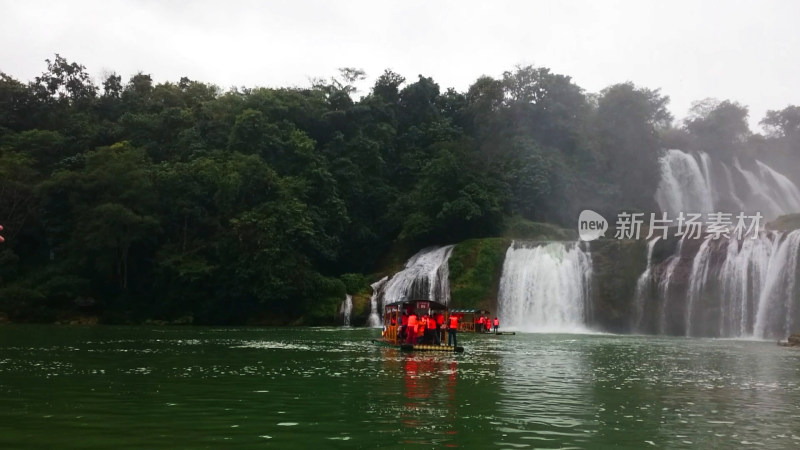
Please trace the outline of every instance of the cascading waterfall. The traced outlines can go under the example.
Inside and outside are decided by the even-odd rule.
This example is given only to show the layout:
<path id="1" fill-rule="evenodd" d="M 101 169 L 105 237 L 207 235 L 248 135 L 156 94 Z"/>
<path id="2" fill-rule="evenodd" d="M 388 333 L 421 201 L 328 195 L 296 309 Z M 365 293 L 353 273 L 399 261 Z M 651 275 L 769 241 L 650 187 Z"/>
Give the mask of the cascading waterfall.
<path id="1" fill-rule="evenodd" d="M 589 292 L 592 273 L 592 261 L 588 245 L 574 242 L 555 242 L 540 244 L 534 243 L 528 244 L 514 242 L 507 250 L 500 281 L 498 303 L 498 317 L 505 328 L 539 332 L 547 331 L 564 332 L 586 331 L 587 311 L 589 307 Z"/>
<path id="2" fill-rule="evenodd" d="M 756 161 L 761 180 L 772 180 L 768 185 L 770 191 L 767 195 L 776 199 L 780 207 L 778 213 L 783 214 L 790 212 L 796 212 L 800 211 L 800 191 L 797 186 L 793 183 L 784 175 L 776 171 L 760 161 Z"/>
<path id="3" fill-rule="evenodd" d="M 404 269 L 391 277 L 386 283 L 379 295 L 382 305 L 404 300 L 416 300 L 425 299 L 437 301 L 448 305 L 450 297 L 449 274 L 448 260 L 453 250 L 453 244 L 448 246 L 423 249 L 408 260 Z"/>
<path id="4" fill-rule="evenodd" d="M 342 322 L 343 326 L 350 326 L 351 322 L 351 318 L 353 305 L 352 300 L 352 295 L 346 294 L 345 299 L 340 306 L 339 311 L 342 318 Z"/>
<path id="5" fill-rule="evenodd" d="M 729 239 L 724 262 L 721 267 L 719 277 L 721 285 L 720 298 L 722 303 L 721 308 L 719 327 L 719 336 L 747 336 L 753 334 L 754 313 L 755 305 L 766 277 L 771 255 L 774 251 L 774 243 L 778 241 L 772 235 L 767 238 L 737 240 L 739 239 Z"/>
<path id="6" fill-rule="evenodd" d="M 666 334 L 680 329 L 685 336 L 781 338 L 796 330 L 800 323 L 800 289 L 796 281 L 800 267 L 800 229 L 790 232 L 761 232 L 755 237 L 720 239 L 706 238 L 699 246 L 693 256 L 683 255 L 683 240 L 679 241 L 676 253 L 661 263 L 665 268 L 659 272 L 654 267 L 650 269 L 655 281 L 659 274 L 659 299 L 662 305 L 659 332 Z M 676 268 L 681 260 L 691 262 L 687 278 L 676 284 Z M 674 304 L 675 308 L 682 307 L 683 315 L 669 314 L 671 298 L 684 292 L 685 304 Z M 670 284 L 683 287 L 686 291 L 672 292 Z"/>
<path id="7" fill-rule="evenodd" d="M 659 331 L 662 335 L 667 333 L 667 317 L 669 301 L 670 298 L 669 293 L 670 282 L 673 274 L 676 268 L 680 262 L 683 255 L 683 249 L 684 239 L 682 239 L 678 242 L 676 254 L 671 256 L 667 261 L 667 264 L 663 276 L 658 284 L 662 303 L 659 325 Z"/>
<path id="8" fill-rule="evenodd" d="M 379 297 L 382 292 L 384 286 L 388 280 L 388 276 L 387 276 L 371 284 L 372 292 L 373 290 L 370 300 L 370 313 L 367 320 L 367 326 L 372 327 L 380 327 L 382 324 L 382 314 L 380 314 L 381 309 L 378 303 Z"/>
<path id="9" fill-rule="evenodd" d="M 714 212 L 714 201 L 711 187 L 709 166 L 706 158 L 700 158 L 704 163 L 705 170 L 701 169 L 700 165 L 695 157 L 680 150 L 670 149 L 659 160 L 661 171 L 661 179 L 655 195 L 656 200 L 661 210 L 667 212 L 671 218 L 677 217 L 679 212 L 704 213 Z"/>
<path id="10" fill-rule="evenodd" d="M 662 237 L 656 237 L 648 242 L 647 249 L 647 259 L 646 268 L 637 281 L 635 295 L 637 316 L 634 329 L 640 331 L 642 327 L 642 323 L 644 314 L 646 298 L 651 286 L 652 278 L 652 256 L 655 245 Z"/>
<path id="11" fill-rule="evenodd" d="M 760 294 L 754 329 L 755 337 L 766 338 L 784 337 L 793 331 L 792 327 L 796 325 L 795 321 L 798 310 L 797 300 L 800 295 L 795 286 L 798 275 L 798 253 L 800 253 L 800 230 L 795 230 L 787 235 L 777 246 L 770 260 L 770 265 L 763 289 Z"/>
<path id="12" fill-rule="evenodd" d="M 693 260 L 689 286 L 688 299 L 685 315 L 685 332 L 686 336 L 692 336 L 692 325 L 694 309 L 697 302 L 708 279 L 710 256 L 713 248 L 711 239 L 705 239 L 701 245 Z"/>
<path id="13" fill-rule="evenodd" d="M 712 212 L 728 212 L 734 214 L 741 212 L 752 214 L 759 211 L 766 219 L 773 219 L 781 215 L 800 211 L 800 189 L 785 176 L 759 160 L 753 160 L 752 170 L 743 167 L 739 159 L 733 158 L 733 166 L 740 181 L 737 184 L 731 169 L 725 162 L 712 160 L 706 152 L 691 153 L 671 148 L 659 159 L 661 178 L 655 197 L 660 209 L 668 213 L 668 217 L 675 219 L 680 212 L 706 214 Z"/>
<path id="14" fill-rule="evenodd" d="M 636 285 L 634 328 L 642 332 L 645 328 L 667 334 L 684 334 L 688 336 L 754 337 L 767 338 L 782 336 L 792 331 L 792 327 L 800 325 L 796 282 L 800 233 L 761 232 L 755 237 L 714 239 L 707 237 L 697 246 L 687 244 L 688 250 L 684 248 L 684 239 L 679 241 L 673 255 L 657 263 L 652 262 L 653 242 L 648 243 L 648 262 Z M 759 160 L 743 161 L 733 157 L 729 164 L 713 160 L 704 152 L 691 153 L 673 149 L 665 152 L 659 160 L 662 176 L 655 198 L 661 210 L 675 221 L 679 212 L 690 213 L 729 212 L 734 219 L 740 211 L 748 215 L 760 213 L 766 221 L 787 214 L 800 212 L 800 189 L 784 175 Z M 657 319 L 649 324 L 643 322 L 648 307 L 661 309 Z M 648 293 L 654 293 L 658 298 L 644 304 Z"/>

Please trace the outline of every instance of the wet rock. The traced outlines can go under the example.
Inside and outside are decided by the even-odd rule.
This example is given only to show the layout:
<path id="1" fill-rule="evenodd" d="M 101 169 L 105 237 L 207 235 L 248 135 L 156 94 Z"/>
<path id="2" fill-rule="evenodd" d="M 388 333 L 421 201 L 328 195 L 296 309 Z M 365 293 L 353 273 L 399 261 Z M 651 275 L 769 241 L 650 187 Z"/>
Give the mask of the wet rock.
<path id="1" fill-rule="evenodd" d="M 782 346 L 791 347 L 800 347 L 800 334 L 791 334 L 786 341 L 780 341 L 779 340 L 778 345 Z"/>
<path id="2" fill-rule="evenodd" d="M 183 316 L 176 319 L 171 322 L 172 325 L 191 325 L 194 321 L 194 317 L 190 315 L 185 315 L 187 316 Z"/>

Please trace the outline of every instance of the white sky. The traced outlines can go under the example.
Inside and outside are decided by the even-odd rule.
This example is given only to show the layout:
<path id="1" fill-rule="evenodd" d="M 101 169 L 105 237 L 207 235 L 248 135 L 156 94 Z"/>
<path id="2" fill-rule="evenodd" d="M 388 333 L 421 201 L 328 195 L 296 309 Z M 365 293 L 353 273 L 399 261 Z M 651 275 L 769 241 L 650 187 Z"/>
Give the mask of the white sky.
<path id="1" fill-rule="evenodd" d="M 156 81 L 176 81 L 182 76 L 223 86 L 304 86 L 311 77 L 335 75 L 337 67 L 363 67 L 369 77 L 362 87 L 366 89 L 388 67 L 414 81 L 419 73 L 433 78 L 444 89 L 452 86 L 462 92 L 482 74 L 497 76 L 519 64 L 541 65 L 568 76 L 589 92 L 596 92 L 611 84 L 628 81 L 650 88 L 659 88 L 672 99 L 670 108 L 677 119 L 685 116 L 693 101 L 709 97 L 735 100 L 750 107 L 752 128 L 758 132 L 757 124 L 767 110 L 800 104 L 800 1 L 794 0 L 528 1 L 311 1 L 32 1 L 0 0 L 0 71 L 27 82 L 47 69 L 44 60 L 58 53 L 73 62 L 80 62 L 99 81 L 103 72 L 114 71 L 126 78 L 139 71 L 152 74 Z"/>

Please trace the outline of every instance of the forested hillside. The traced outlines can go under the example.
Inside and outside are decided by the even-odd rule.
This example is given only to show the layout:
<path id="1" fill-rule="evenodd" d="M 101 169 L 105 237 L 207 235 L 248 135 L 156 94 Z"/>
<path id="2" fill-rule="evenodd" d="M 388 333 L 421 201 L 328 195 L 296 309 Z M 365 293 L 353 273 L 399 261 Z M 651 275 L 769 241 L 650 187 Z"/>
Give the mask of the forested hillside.
<path id="1" fill-rule="evenodd" d="M 35 81 L 20 81 L 0 72 L 0 222 L 6 242 L 0 245 L 0 311 L 12 320 L 50 322 L 70 313 L 93 315 L 108 323 L 191 317 L 195 323 L 323 323 L 331 320 L 345 293 L 362 289 L 372 275 L 391 252 L 412 253 L 422 246 L 504 234 L 509 222 L 534 221 L 573 227 L 580 209 L 589 208 L 611 215 L 620 210 L 656 210 L 653 197 L 659 178 L 658 155 L 663 148 L 692 149 L 779 161 L 788 172 L 800 153 L 800 107 L 769 112 L 762 122 L 770 134 L 753 136 L 747 126 L 747 108 L 732 101 L 700 101 L 685 122 L 674 125 L 664 93 L 629 83 L 613 85 L 596 94 L 587 93 L 567 76 L 539 67 L 518 67 L 497 77 L 481 76 L 464 92 L 446 89 L 424 75 L 409 80 L 387 69 L 367 93 L 353 88 L 365 75 L 357 69 L 342 69 L 339 75 L 301 88 L 244 87 L 227 90 L 188 78 L 157 84 L 144 72 L 125 80 L 115 73 L 95 82 L 82 65 L 56 56 Z"/>

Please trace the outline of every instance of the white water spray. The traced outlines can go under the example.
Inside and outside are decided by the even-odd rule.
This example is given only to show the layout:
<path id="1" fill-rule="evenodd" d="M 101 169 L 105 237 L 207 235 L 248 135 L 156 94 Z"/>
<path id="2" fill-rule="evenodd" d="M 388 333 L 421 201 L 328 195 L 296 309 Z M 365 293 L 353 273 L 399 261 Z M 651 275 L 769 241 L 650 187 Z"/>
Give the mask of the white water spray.
<path id="1" fill-rule="evenodd" d="M 389 277 L 384 277 L 371 285 L 372 291 L 373 291 L 370 300 L 370 313 L 367 320 L 367 326 L 372 327 L 380 327 L 382 324 L 382 319 L 381 308 L 379 307 L 378 300 L 383 288 Z"/>
<path id="2" fill-rule="evenodd" d="M 505 328 L 538 332 L 577 332 L 586 331 L 586 324 L 592 268 L 591 254 L 588 249 L 584 250 L 581 244 L 572 242 L 553 242 L 545 244 L 527 244 L 513 243 L 507 251 L 499 287 L 498 315 Z"/>
<path id="3" fill-rule="evenodd" d="M 383 305 L 406 300 L 433 300 L 448 305 L 450 296 L 449 283 L 449 272 L 448 261 L 454 246 L 450 245 L 442 247 L 423 249 L 408 260 L 404 269 L 391 277 L 383 290 L 382 301 Z"/>
<path id="4" fill-rule="evenodd" d="M 352 296 L 353 295 L 347 294 L 346 295 L 345 299 L 340 306 L 339 312 L 342 317 L 342 322 L 343 326 L 351 326 L 352 307 L 353 309 Z"/>
<path id="5" fill-rule="evenodd" d="M 637 281 L 635 295 L 637 316 L 634 329 L 640 331 L 642 327 L 642 322 L 644 317 L 645 305 L 652 282 L 652 256 L 655 245 L 662 238 L 659 236 L 649 241 L 647 245 L 647 257 L 646 268 Z"/>

